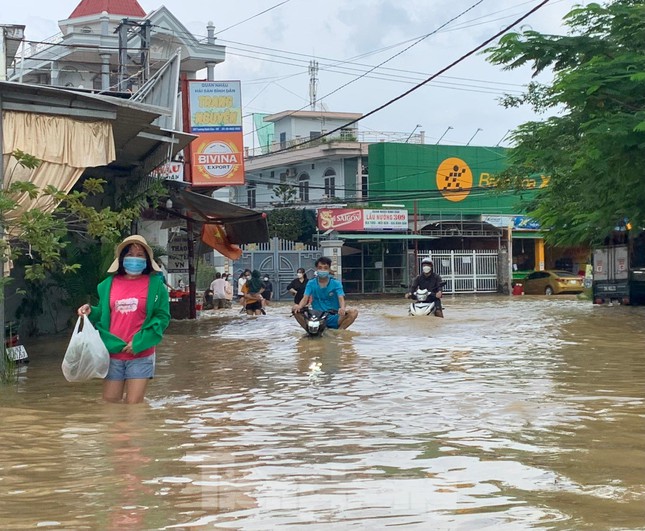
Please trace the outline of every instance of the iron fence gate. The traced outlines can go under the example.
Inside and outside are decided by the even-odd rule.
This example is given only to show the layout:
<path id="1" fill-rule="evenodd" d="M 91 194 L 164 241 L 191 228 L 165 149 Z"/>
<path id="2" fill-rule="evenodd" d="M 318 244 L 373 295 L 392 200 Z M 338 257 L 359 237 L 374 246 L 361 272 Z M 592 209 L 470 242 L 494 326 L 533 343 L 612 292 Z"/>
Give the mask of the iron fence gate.
<path id="1" fill-rule="evenodd" d="M 315 260 L 321 255 L 318 248 L 300 243 L 276 238 L 272 238 L 269 242 L 260 244 L 249 244 L 241 246 L 243 253 L 240 259 L 233 262 L 234 280 L 236 281 L 243 270 L 248 269 L 252 270 L 256 269 L 261 272 L 262 276 L 268 276 L 273 285 L 273 300 L 285 300 L 293 297 L 286 288 L 296 276 L 297 269 L 301 267 L 305 269 L 308 277 L 313 278 Z"/>
<path id="2" fill-rule="evenodd" d="M 477 250 L 453 251 L 428 252 L 418 256 L 419 262 L 428 256 L 433 260 L 435 272 L 439 274 L 447 283 L 443 291 L 447 293 L 464 293 L 497 292 L 497 268 L 498 252 L 487 250 L 483 251 Z M 419 263 L 419 272 L 422 265 Z"/>

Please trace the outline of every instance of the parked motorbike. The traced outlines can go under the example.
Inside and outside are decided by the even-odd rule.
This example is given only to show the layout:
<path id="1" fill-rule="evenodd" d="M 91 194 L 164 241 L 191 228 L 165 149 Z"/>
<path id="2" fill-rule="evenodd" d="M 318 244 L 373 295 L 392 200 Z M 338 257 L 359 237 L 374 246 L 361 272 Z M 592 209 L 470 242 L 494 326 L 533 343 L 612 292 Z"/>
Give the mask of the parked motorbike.
<path id="1" fill-rule="evenodd" d="M 409 315 L 418 316 L 425 316 L 434 314 L 435 310 L 435 299 L 430 297 L 431 293 L 429 290 L 423 289 L 418 289 L 413 293 L 414 299 L 409 306 Z M 446 285 L 445 281 L 440 284 L 440 286 L 432 290 L 432 294 L 440 291 L 442 287 Z"/>
<path id="2" fill-rule="evenodd" d="M 18 324 L 15 322 L 5 323 L 5 349 L 7 358 L 17 364 L 25 364 L 30 362 L 25 347 L 21 344 L 18 332 Z"/>
<path id="3" fill-rule="evenodd" d="M 337 312 L 333 310 L 325 311 L 314 310 L 306 306 L 301 311 L 301 312 L 305 318 L 305 322 L 306 330 L 309 336 L 316 337 L 321 336 L 327 327 L 327 319 L 329 315 L 337 314 Z"/>

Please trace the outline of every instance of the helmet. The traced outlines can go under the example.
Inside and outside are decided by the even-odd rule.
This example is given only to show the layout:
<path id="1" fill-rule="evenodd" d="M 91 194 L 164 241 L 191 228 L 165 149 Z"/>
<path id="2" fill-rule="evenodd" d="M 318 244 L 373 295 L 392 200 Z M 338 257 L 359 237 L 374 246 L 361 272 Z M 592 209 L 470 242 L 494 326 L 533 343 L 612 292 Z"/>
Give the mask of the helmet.
<path id="1" fill-rule="evenodd" d="M 421 265 L 426 264 L 433 265 L 433 261 L 428 257 L 425 258 L 424 257 L 421 263 L 423 264 Z"/>

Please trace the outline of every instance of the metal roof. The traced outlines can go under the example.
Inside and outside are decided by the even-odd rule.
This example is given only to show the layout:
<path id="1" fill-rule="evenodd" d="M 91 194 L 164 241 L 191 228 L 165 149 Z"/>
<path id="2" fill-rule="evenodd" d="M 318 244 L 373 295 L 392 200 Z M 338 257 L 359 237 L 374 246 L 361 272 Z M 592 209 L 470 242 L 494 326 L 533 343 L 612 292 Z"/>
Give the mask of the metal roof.
<path id="1" fill-rule="evenodd" d="M 364 115 L 361 113 L 341 112 L 321 111 L 287 110 L 274 114 L 268 115 L 264 117 L 264 122 L 275 122 L 287 117 L 302 118 L 336 120 L 346 120 L 351 121 L 359 119 Z"/>
<path id="2" fill-rule="evenodd" d="M 423 240 L 438 239 L 438 236 L 433 236 L 417 234 L 399 233 L 340 233 L 336 235 L 339 239 L 348 240 L 373 241 L 376 240 Z"/>
<path id="3" fill-rule="evenodd" d="M 187 190 L 183 190 L 179 192 L 178 198 L 185 208 L 190 211 L 189 217 L 199 221 L 224 225 L 228 239 L 235 244 L 260 243 L 269 241 L 269 235 L 266 214 L 219 200 Z"/>
<path id="4" fill-rule="evenodd" d="M 111 120 L 116 150 L 116 160 L 101 169 L 103 175 L 118 175 L 134 171 L 143 174 L 148 173 L 165 161 L 170 159 L 193 140 L 195 136 L 179 131 L 174 131 L 160 128 L 153 123 L 161 116 L 167 113 L 166 109 L 105 95 L 88 93 L 41 85 L 34 85 L 9 82 L 0 82 L 0 98 L 3 110 L 67 116 L 79 120 Z"/>

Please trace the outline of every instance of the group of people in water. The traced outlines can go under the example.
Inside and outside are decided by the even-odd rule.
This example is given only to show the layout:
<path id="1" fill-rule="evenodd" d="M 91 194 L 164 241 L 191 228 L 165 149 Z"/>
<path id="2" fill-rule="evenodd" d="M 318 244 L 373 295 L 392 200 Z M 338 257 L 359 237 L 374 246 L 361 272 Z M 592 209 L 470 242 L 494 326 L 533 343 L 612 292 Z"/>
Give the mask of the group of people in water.
<path id="1" fill-rule="evenodd" d="M 243 307 L 243 311 L 250 315 L 258 315 L 266 313 L 264 309 L 271 300 L 273 292 L 273 286 L 267 274 L 262 278 L 261 273 L 256 270 L 245 269 L 237 280 L 237 299 Z M 230 274 L 217 272 L 213 281 L 204 293 L 204 299 L 203 310 L 231 308 L 233 303 L 234 295 L 234 289 L 230 279 Z"/>
<path id="2" fill-rule="evenodd" d="M 314 310 L 330 312 L 327 318 L 327 327 L 342 329 L 349 327 L 359 315 L 357 310 L 346 306 L 343 284 L 333 276 L 331 259 L 322 256 L 315 263 L 314 278 L 309 279 L 304 268 L 298 268 L 296 278 L 285 288 L 295 298 L 291 313 L 302 327 L 306 328 L 305 319 L 301 311 L 309 304 Z M 248 315 L 259 315 L 266 314 L 266 306 L 270 304 L 273 296 L 273 285 L 267 274 L 263 275 L 257 270 L 244 269 L 237 281 L 237 297 L 242 309 Z M 443 317 L 441 302 L 441 277 L 434 272 L 432 260 L 426 257 L 422 264 L 422 273 L 415 278 L 406 297 L 414 299 L 416 289 L 427 289 L 430 293 L 429 297 L 435 301 L 435 316 Z M 233 287 L 230 281 L 230 274 L 217 274 L 204 296 L 204 309 L 219 309 L 232 307 Z"/>
<path id="3" fill-rule="evenodd" d="M 292 313 L 300 325 L 304 327 L 303 308 L 308 305 L 319 311 L 332 311 L 327 323 L 328 328 L 346 328 L 352 324 L 358 315 L 358 310 L 346 307 L 342 283 L 334 277 L 331 269 L 332 261 L 326 257 L 320 257 L 315 264 L 314 278 L 309 279 L 304 268 L 298 268 L 296 276 L 285 289 L 294 297 Z M 237 280 L 237 298 L 244 312 L 248 315 L 261 315 L 266 313 L 265 308 L 270 304 L 273 297 L 273 285 L 268 275 L 263 275 L 257 270 L 244 269 Z M 204 295 L 204 309 L 220 309 L 232 307 L 233 287 L 230 281 L 230 275 L 217 273 L 215 278 Z"/>
<path id="4" fill-rule="evenodd" d="M 84 303 L 76 312 L 94 324 L 110 355 L 109 370 L 103 384 L 103 399 L 109 402 L 139 403 L 143 401 L 149 380 L 155 376 L 155 349 L 171 319 L 169 307 L 169 292 L 161 269 L 155 259 L 151 248 L 142 236 L 134 235 L 126 238 L 116 246 L 113 261 L 108 270 L 108 277 L 98 285 L 98 299 L 95 307 Z M 333 276 L 331 259 L 324 256 L 316 259 L 314 277 L 309 280 L 304 269 L 297 269 L 297 276 L 286 288 L 295 297 L 291 312 L 299 324 L 307 329 L 302 311 L 308 305 L 315 310 L 330 312 L 327 322 L 327 328 L 347 329 L 356 319 L 359 311 L 347 306 L 342 283 Z M 260 315 L 272 299 L 273 287 L 268 276 L 246 269 L 238 280 L 238 299 L 248 315 Z M 207 292 L 205 302 L 222 309 L 233 302 L 233 292 L 229 275 L 217 273 Z M 406 296 L 415 297 L 413 288 L 420 287 L 430 289 L 441 287 L 441 277 L 433 272 L 431 260 L 423 260 L 423 274 L 416 278 Z M 442 298 L 439 289 L 432 297 Z"/>

